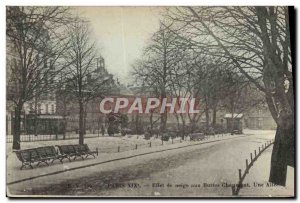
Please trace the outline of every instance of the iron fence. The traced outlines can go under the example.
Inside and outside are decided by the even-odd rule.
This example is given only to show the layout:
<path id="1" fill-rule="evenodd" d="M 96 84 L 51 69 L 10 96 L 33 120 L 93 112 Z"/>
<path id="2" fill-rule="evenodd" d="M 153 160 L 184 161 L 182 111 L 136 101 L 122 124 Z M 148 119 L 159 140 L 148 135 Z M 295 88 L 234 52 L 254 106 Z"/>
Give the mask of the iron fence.
<path id="1" fill-rule="evenodd" d="M 182 138 L 178 138 L 172 139 L 171 137 L 168 141 L 164 141 L 160 138 L 157 138 L 149 140 L 144 140 L 143 143 L 130 143 L 123 145 L 125 144 L 116 144 L 115 146 L 103 147 L 99 148 L 99 153 L 115 153 L 141 149 L 146 148 L 148 148 L 165 145 L 170 145 L 178 143 L 187 142 L 191 142 L 185 137 L 184 141 Z M 20 140 L 21 138 L 21 142 L 27 142 L 46 141 L 67 140 L 75 139 L 79 139 L 79 135 L 77 134 L 68 134 L 64 136 L 62 135 L 37 135 L 39 136 L 31 135 L 21 135 Z M 205 136 L 205 137 L 202 141 L 209 140 L 213 138 L 217 138 L 230 136 L 230 134 L 221 134 L 219 135 Z M 90 138 L 101 137 L 97 134 L 87 134 L 86 133 L 85 138 Z M 12 143 L 13 141 L 13 136 L 11 135 L 7 135 L 6 138 L 6 142 L 8 143 Z M 197 141 L 190 141 L 194 142 L 198 143 Z M 131 139 L 135 139 L 137 138 L 133 138 Z"/>
<path id="2" fill-rule="evenodd" d="M 36 135 L 38 136 L 32 135 L 21 135 L 20 137 L 20 141 L 23 142 L 28 142 L 45 141 L 64 140 L 77 139 L 79 139 L 79 134 L 69 134 L 65 135 L 65 136 L 61 134 L 56 134 L 58 135 Z M 11 135 L 7 135 L 6 138 L 6 142 L 8 143 L 12 143 L 13 141 L 13 136 Z M 84 138 L 90 138 L 99 137 L 99 135 L 95 134 L 88 134 L 84 136 L 86 137 Z"/>

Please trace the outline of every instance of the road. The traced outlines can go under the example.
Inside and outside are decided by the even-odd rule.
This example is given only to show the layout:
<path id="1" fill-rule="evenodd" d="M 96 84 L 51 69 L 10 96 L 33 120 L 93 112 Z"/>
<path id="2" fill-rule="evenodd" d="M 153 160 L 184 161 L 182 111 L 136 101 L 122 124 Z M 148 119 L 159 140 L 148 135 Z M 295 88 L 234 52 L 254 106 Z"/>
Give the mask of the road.
<path id="1" fill-rule="evenodd" d="M 45 178 L 18 184 L 14 187 L 19 195 L 54 195 L 73 196 L 77 195 L 88 196 L 232 196 L 230 184 L 236 184 L 238 181 L 238 169 L 245 169 L 245 159 L 249 158 L 249 154 L 267 141 L 275 137 L 273 133 L 268 133 L 244 136 L 222 141 L 151 154 L 92 167 L 85 170 L 94 170 L 87 176 L 84 175 L 84 171 L 75 171 L 64 174 L 57 175 L 49 179 Z M 288 188 L 280 187 L 266 187 L 260 188 L 254 187 L 253 179 L 258 183 L 266 184 L 269 169 L 272 146 L 265 151 L 261 157 L 250 171 L 245 181 L 250 185 L 250 188 L 242 189 L 241 194 L 248 196 L 253 196 L 259 193 L 264 196 L 281 195 L 292 195 L 292 186 Z"/>

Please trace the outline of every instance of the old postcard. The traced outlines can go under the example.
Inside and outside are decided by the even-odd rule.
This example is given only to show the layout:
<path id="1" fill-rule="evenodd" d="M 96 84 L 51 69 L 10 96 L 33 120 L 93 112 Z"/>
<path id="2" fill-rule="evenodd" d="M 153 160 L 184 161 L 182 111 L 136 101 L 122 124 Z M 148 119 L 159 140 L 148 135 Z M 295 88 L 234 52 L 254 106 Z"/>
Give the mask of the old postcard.
<path id="1" fill-rule="evenodd" d="M 8 197 L 77 197 L 118 198 L 122 197 L 153 198 L 198 198 L 253 197 L 268 198 L 295 197 L 295 168 L 294 63 L 295 40 L 294 8 L 285 6 L 214 7 L 194 6 L 145 7 L 53 6 L 6 6 L 6 192 Z"/>

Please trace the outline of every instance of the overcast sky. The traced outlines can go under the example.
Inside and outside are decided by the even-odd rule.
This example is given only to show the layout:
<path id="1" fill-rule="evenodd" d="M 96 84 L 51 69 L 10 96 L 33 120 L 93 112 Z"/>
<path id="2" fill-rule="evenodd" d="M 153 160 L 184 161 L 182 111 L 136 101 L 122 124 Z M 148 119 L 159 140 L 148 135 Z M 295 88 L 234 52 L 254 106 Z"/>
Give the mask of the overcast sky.
<path id="1" fill-rule="evenodd" d="M 109 72 L 117 76 L 121 82 L 126 84 L 131 66 L 134 61 L 141 56 L 143 49 L 149 40 L 151 34 L 158 30 L 159 24 L 159 20 L 164 10 L 164 7 L 75 7 L 76 12 L 90 21 L 93 34 L 98 44 L 101 53 L 105 60 L 106 66 Z"/>

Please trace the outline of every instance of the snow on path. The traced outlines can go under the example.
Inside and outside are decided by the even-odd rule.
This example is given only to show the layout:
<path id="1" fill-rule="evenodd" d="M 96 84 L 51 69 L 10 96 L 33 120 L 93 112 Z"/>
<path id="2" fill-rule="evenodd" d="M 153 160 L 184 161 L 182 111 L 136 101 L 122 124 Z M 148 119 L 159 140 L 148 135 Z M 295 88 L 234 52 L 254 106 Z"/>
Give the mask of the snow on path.
<path id="1" fill-rule="evenodd" d="M 234 136 L 229 136 L 219 137 L 212 138 L 208 140 L 199 142 L 193 142 L 187 141 L 180 143 L 169 144 L 167 145 L 144 148 L 118 153 L 104 153 L 100 154 L 96 159 L 90 159 L 82 161 L 80 160 L 71 162 L 65 161 L 62 165 L 58 162 L 55 164 L 48 167 L 42 167 L 34 168 L 33 170 L 29 169 L 25 170 L 19 170 L 20 164 L 16 157 L 13 153 L 9 155 L 10 160 L 7 164 L 7 181 L 8 183 L 16 181 L 21 179 L 28 178 L 35 176 L 49 174 L 47 173 L 52 173 L 58 171 L 62 171 L 67 169 L 85 165 L 112 160 L 113 159 L 117 159 L 130 156 L 151 152 L 185 146 L 199 143 L 215 141 L 225 139 L 237 138 L 241 135 L 236 135 Z M 97 166 L 93 167 L 84 168 L 74 171 L 68 171 L 60 175 L 51 176 L 37 179 L 48 179 L 45 182 L 50 184 L 51 180 L 55 182 L 60 181 L 66 178 L 73 178 L 78 177 L 92 173 Z M 29 185 L 29 189 L 32 181 L 27 181 L 24 185 Z M 114 163 L 110 163 L 115 167 L 118 167 L 119 165 Z M 102 165 L 97 167 L 102 169 Z M 62 179 L 58 177 L 60 176 L 64 177 Z M 18 185 L 23 185 L 22 182 Z M 75 176 L 68 174 L 75 174 Z M 137 157 L 133 159 L 138 159 Z"/>
<path id="2" fill-rule="evenodd" d="M 251 136 L 242 137 L 225 141 L 211 143 L 146 155 L 129 159 L 113 162 L 74 171 L 69 171 L 59 175 L 45 177 L 12 185 L 10 189 L 19 194 L 69 195 L 108 196 L 188 196 L 231 196 L 231 187 L 218 187 L 217 185 L 236 183 L 238 182 L 238 175 L 237 170 L 240 168 L 244 169 L 245 159 L 249 157 L 249 153 L 252 152 L 268 140 L 274 139 L 274 131 L 264 132 L 260 131 Z M 287 187 L 264 188 L 243 188 L 239 195 L 248 196 L 272 196 L 276 195 L 289 196 L 293 195 L 293 170 L 289 169 Z M 254 182 L 266 182 L 269 172 L 271 149 L 267 149 L 264 153 L 258 160 L 251 169 L 244 182 L 251 184 Z M 139 190 L 126 187 L 112 189 L 105 188 L 105 185 L 111 183 L 137 183 L 142 186 Z M 113 154 L 126 156 L 156 149 L 148 148 Z M 172 145 L 156 147 L 157 150 L 185 145 L 189 143 L 178 143 Z M 152 183 L 157 183 L 164 184 L 164 187 L 152 187 Z M 191 184 L 203 186 L 191 188 Z M 203 187 L 204 182 L 211 187 Z M 169 182 L 173 187 L 166 188 Z M 264 173 L 259 172 L 263 169 Z M 85 162 L 93 160 L 86 160 Z"/>

